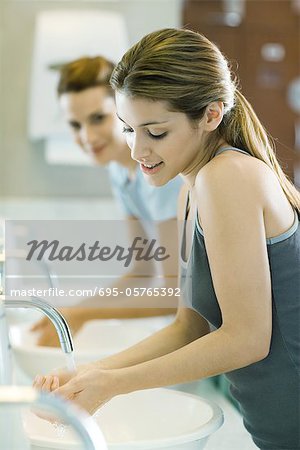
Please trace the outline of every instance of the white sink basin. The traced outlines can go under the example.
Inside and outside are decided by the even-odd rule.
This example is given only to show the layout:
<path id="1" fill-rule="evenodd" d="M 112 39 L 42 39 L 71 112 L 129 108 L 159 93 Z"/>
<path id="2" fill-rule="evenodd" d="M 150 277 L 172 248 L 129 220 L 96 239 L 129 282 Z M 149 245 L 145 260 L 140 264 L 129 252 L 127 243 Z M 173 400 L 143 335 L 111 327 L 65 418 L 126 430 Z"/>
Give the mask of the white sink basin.
<path id="1" fill-rule="evenodd" d="M 130 394 L 119 396 L 114 398 L 95 413 L 94 417 L 104 435 L 109 450 L 149 450 L 157 449 L 180 450 L 199 450 L 204 448 L 209 436 L 217 430 L 223 424 L 223 415 L 221 409 L 213 403 L 194 395 L 172 390 L 161 388 L 134 392 Z M 33 450 L 48 450 L 53 449 L 68 450 L 83 449 L 74 433 L 66 426 L 64 431 L 37 417 L 31 412 L 25 412 L 24 417 L 24 424 L 25 430 L 30 439 Z"/>
<path id="2" fill-rule="evenodd" d="M 79 332 L 74 336 L 74 355 L 76 364 L 82 364 L 96 359 L 100 359 L 106 356 L 120 351 L 140 341 L 153 333 L 160 328 L 165 326 L 173 320 L 173 316 L 166 316 L 164 317 L 145 318 L 139 319 L 109 320 L 96 320 L 87 322 Z M 56 368 L 66 366 L 66 360 L 61 348 L 44 347 L 40 347 L 36 344 L 38 335 L 30 331 L 32 323 L 18 324 L 10 325 L 10 340 L 16 361 L 21 369 L 32 379 L 38 374 L 46 374 L 52 371 Z"/>

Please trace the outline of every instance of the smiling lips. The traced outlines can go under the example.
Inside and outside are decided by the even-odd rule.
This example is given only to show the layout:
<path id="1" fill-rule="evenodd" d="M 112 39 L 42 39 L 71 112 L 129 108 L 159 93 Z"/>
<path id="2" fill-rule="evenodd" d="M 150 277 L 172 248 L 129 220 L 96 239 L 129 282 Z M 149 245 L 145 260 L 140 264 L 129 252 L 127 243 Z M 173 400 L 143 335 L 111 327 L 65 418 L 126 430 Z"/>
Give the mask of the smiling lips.
<path id="1" fill-rule="evenodd" d="M 153 174 L 157 173 L 160 169 L 162 164 L 163 164 L 163 161 L 160 162 L 155 164 L 147 164 L 140 163 L 141 170 L 145 173 L 148 174 Z"/>

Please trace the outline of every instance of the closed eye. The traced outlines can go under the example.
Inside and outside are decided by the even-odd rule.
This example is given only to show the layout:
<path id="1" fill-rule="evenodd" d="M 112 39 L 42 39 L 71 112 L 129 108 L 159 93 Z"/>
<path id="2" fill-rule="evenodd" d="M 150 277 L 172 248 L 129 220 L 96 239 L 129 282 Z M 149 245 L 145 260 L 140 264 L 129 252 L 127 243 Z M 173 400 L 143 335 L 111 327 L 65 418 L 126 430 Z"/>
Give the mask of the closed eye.
<path id="1" fill-rule="evenodd" d="M 167 134 L 167 132 L 165 132 L 161 134 L 157 135 L 153 134 L 149 131 L 148 132 L 149 136 L 154 139 L 158 139 L 156 140 L 164 138 Z"/>
<path id="2" fill-rule="evenodd" d="M 157 140 L 164 138 L 167 134 L 167 132 L 162 133 L 158 135 L 156 135 L 152 133 L 148 130 L 147 129 L 147 133 L 152 139 Z M 123 127 L 123 133 L 132 133 L 135 131 L 132 128 L 128 127 Z"/>

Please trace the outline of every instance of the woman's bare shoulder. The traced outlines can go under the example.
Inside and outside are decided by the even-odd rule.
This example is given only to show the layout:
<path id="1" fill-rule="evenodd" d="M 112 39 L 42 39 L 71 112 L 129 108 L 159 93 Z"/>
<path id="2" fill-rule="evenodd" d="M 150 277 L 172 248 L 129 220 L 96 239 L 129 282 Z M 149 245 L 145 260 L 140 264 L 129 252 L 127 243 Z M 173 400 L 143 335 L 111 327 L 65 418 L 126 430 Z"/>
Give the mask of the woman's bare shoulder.
<path id="1" fill-rule="evenodd" d="M 235 213 L 236 207 L 248 215 L 250 207 L 254 208 L 257 212 L 263 212 L 266 234 L 267 237 L 279 234 L 283 231 L 288 228 L 289 224 L 293 222 L 294 214 L 291 206 L 285 195 L 277 177 L 274 171 L 264 162 L 257 158 L 231 151 L 217 157 L 212 160 L 199 171 L 196 180 L 196 189 L 198 204 L 204 206 L 204 204 L 208 204 L 203 197 L 211 199 L 209 206 L 214 202 L 218 203 L 219 207 L 226 208 L 230 214 Z M 200 207 L 200 211 L 204 209 Z"/>
<path id="2" fill-rule="evenodd" d="M 225 195 L 226 191 L 228 190 L 240 188 L 244 191 L 248 188 L 255 189 L 254 193 L 259 188 L 259 181 L 268 168 L 266 164 L 256 158 L 232 151 L 220 155 L 214 158 L 199 171 L 196 177 L 196 185 L 209 189 L 217 190 Z"/>

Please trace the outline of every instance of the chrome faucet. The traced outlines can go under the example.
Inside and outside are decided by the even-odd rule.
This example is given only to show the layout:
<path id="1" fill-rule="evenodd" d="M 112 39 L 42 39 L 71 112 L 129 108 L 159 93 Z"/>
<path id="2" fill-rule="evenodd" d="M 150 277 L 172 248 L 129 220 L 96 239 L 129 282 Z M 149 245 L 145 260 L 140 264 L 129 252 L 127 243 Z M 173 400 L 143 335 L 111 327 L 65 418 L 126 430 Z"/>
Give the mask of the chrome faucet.
<path id="1" fill-rule="evenodd" d="M 2 405 L 10 405 L 21 406 L 32 405 L 40 407 L 47 407 L 58 412 L 59 417 L 65 422 L 73 427 L 81 439 L 84 445 L 86 450 L 107 450 L 107 446 L 100 428 L 96 424 L 92 417 L 74 405 L 67 402 L 55 395 L 36 390 L 27 386 L 0 386 L 0 409 Z M 7 448 L 12 449 L 12 442 L 13 436 L 8 434 L 3 427 L 3 433 L 0 432 L 0 441 L 5 443 Z M 1 423 L 0 430 L 1 432 Z"/>
<path id="2" fill-rule="evenodd" d="M 68 354 L 73 352 L 73 342 L 70 330 L 68 325 L 62 314 L 54 307 L 43 299 L 36 297 L 31 297 L 28 300 L 24 299 L 20 299 L 10 298 L 5 296 L 3 303 L 6 308 L 32 308 L 40 311 L 44 313 L 52 322 L 56 329 L 60 341 L 61 347 L 64 353 Z"/>
<path id="3" fill-rule="evenodd" d="M 4 295 L 3 298 L 3 303 L 6 308 L 29 308 L 36 309 L 44 313 L 52 322 L 56 329 L 60 342 L 62 350 L 68 354 L 73 352 L 73 343 L 71 333 L 68 325 L 62 314 L 54 307 L 43 299 L 35 296 L 30 297 L 30 300 L 20 299 L 15 299 Z M 55 273 L 43 259 L 39 264 L 43 269 L 48 279 L 50 287 L 57 287 L 56 281 L 57 277 Z M 16 253 L 5 257 L 9 259 L 24 260 L 24 254 L 20 251 Z M 5 293 L 5 289 L 0 285 L 0 295 Z M 5 276 L 2 270 L 1 274 L 3 278 L 2 282 L 4 283 Z M 1 309 L 0 311 L 0 318 L 1 316 Z"/>

